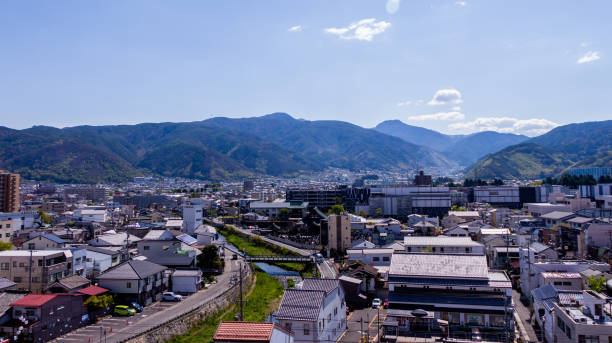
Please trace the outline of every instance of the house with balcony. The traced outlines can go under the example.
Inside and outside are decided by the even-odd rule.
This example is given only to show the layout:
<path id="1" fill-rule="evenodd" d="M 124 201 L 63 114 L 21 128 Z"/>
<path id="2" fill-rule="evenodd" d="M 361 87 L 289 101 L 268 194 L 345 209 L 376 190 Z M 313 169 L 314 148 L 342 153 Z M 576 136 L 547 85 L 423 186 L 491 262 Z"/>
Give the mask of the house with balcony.
<path id="1" fill-rule="evenodd" d="M 15 289 L 23 291 L 29 290 L 33 293 L 42 293 L 53 283 L 63 278 L 73 275 L 72 258 L 72 253 L 68 250 L 12 250 L 0 252 L 0 276 L 9 279 L 16 283 Z"/>
<path id="2" fill-rule="evenodd" d="M 487 332 L 487 339 L 502 339 L 514 331 L 512 293 L 511 282 L 505 272 L 488 269 L 486 255 L 423 253 L 395 253 L 392 258 L 388 279 L 389 291 L 389 306 L 387 310 L 387 318 L 383 325 L 383 338 L 394 340 L 399 336 L 408 336 L 418 334 L 438 335 L 444 337 L 443 332 L 454 338 L 468 338 L 472 329 L 476 328 Z"/>
<path id="3" fill-rule="evenodd" d="M 144 260 L 129 260 L 98 275 L 97 279 L 100 287 L 107 289 L 116 294 L 124 301 L 135 301 L 140 304 L 147 305 L 154 301 L 161 299 L 161 294 L 168 288 L 168 279 L 165 273 L 166 267 Z"/>

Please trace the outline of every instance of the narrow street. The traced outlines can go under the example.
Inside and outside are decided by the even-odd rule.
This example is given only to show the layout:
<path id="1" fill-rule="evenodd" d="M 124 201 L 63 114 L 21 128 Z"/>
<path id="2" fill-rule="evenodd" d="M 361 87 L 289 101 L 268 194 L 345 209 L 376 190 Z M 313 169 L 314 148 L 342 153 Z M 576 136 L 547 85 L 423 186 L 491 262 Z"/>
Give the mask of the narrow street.
<path id="1" fill-rule="evenodd" d="M 369 335 L 369 342 L 378 342 L 378 327 L 379 313 L 381 324 L 384 320 L 386 311 L 383 308 L 377 309 L 371 308 L 368 308 L 352 311 L 347 318 L 347 329 L 344 335 L 338 341 L 342 343 L 359 343 L 363 334 L 367 339 Z"/>
<path id="2" fill-rule="evenodd" d="M 530 316 L 530 310 L 521 302 L 520 297 L 520 293 L 513 289 L 513 300 L 515 308 L 516 313 L 520 319 L 521 323 L 520 324 L 524 329 L 528 336 L 529 342 L 541 342 L 538 337 L 531 323 Z"/>

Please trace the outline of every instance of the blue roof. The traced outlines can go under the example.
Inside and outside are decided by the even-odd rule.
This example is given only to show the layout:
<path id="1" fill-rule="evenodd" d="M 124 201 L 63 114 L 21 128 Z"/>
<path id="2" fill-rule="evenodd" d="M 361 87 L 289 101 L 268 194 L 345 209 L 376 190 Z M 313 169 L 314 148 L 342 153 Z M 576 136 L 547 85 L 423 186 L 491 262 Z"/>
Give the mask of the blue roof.
<path id="1" fill-rule="evenodd" d="M 62 244 L 66 243 L 66 241 L 52 234 L 42 233 L 41 233 L 31 237 L 34 238 L 41 236 L 54 242 L 58 244 Z"/>
<path id="2" fill-rule="evenodd" d="M 197 243 L 197 239 L 196 239 L 191 236 L 187 234 L 183 234 L 176 236 L 176 240 L 177 239 L 184 243 L 188 245 L 192 245 L 196 243 Z"/>

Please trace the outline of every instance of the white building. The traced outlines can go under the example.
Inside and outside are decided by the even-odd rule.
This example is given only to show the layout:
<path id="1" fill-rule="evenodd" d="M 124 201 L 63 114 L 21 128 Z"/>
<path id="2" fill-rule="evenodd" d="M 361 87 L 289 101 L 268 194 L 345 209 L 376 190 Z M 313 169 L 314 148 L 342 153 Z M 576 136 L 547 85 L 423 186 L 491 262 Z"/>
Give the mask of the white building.
<path id="1" fill-rule="evenodd" d="M 348 258 L 351 261 L 361 261 L 366 264 L 369 264 L 375 266 L 390 266 L 391 258 L 395 250 L 391 248 L 374 248 L 372 249 L 351 249 L 347 250 Z"/>
<path id="2" fill-rule="evenodd" d="M 172 291 L 176 293 L 183 294 L 191 294 L 197 292 L 201 287 L 202 282 L 203 282 L 201 270 L 175 270 L 172 274 Z"/>
<path id="3" fill-rule="evenodd" d="M 203 214 L 203 199 L 199 198 L 190 198 L 182 207 L 182 214 L 183 220 L 182 227 L 184 232 L 190 235 L 192 235 L 197 227 L 202 224 Z"/>
<path id="4" fill-rule="evenodd" d="M 481 255 L 485 255 L 485 249 L 483 244 L 473 241 L 471 238 L 462 236 L 455 237 L 443 236 L 411 236 L 407 237 L 404 237 L 404 245 L 407 253 L 424 253 L 447 254 L 458 254 Z"/>
<path id="5" fill-rule="evenodd" d="M 95 222 L 102 223 L 107 221 L 107 211 L 98 209 L 75 209 L 73 212 L 73 216 L 76 220 L 86 222 Z"/>
<path id="6" fill-rule="evenodd" d="M 295 342 L 336 342 L 346 329 L 346 317 L 344 292 L 338 279 L 305 279 L 300 289 L 287 289 L 276 314 L 276 318 L 281 326 L 295 333 Z"/>

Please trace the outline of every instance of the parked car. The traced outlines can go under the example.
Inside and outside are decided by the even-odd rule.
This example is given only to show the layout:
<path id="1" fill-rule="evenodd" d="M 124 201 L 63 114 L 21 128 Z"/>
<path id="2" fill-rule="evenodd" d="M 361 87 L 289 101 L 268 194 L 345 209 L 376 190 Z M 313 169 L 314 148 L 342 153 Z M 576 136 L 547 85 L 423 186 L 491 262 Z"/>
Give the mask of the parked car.
<path id="1" fill-rule="evenodd" d="M 314 255 L 316 264 L 317 263 L 322 263 L 324 262 L 324 258 L 322 254 L 321 253 L 317 253 L 315 254 Z"/>
<path id="2" fill-rule="evenodd" d="M 143 311 L 143 306 L 135 302 L 132 302 L 128 305 L 139 313 Z"/>
<path id="3" fill-rule="evenodd" d="M 374 298 L 372 301 L 372 307 L 374 308 L 378 308 L 381 304 L 381 300 L 378 298 Z"/>
<path id="4" fill-rule="evenodd" d="M 482 340 L 482 338 L 480 332 L 478 328 L 474 328 L 472 329 L 471 340 L 474 342 L 481 342 Z"/>
<path id="5" fill-rule="evenodd" d="M 136 312 L 136 310 L 126 305 L 116 305 L 114 309 L 114 314 L 120 316 L 133 316 Z"/>
<path id="6" fill-rule="evenodd" d="M 182 296 L 174 293 L 175 292 L 164 292 L 162 295 L 162 300 L 167 301 L 180 301 L 182 300 Z"/>

